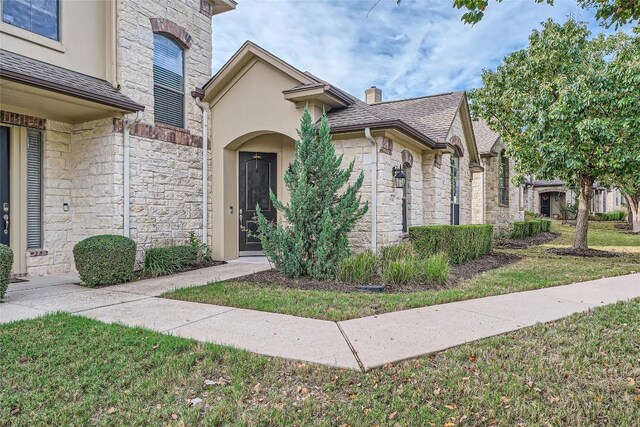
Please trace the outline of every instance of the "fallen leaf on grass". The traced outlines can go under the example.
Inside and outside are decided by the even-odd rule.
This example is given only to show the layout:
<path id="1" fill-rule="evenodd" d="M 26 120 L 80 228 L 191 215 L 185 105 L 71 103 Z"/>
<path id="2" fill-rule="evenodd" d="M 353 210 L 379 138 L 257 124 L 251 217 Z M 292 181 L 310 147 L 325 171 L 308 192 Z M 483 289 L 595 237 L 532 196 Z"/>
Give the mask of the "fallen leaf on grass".
<path id="1" fill-rule="evenodd" d="M 454 423 L 450 421 L 448 422 L 444 424 L 443 423 L 443 427 L 454 427 L 455 425 L 455 423 Z"/>
<path id="2" fill-rule="evenodd" d="M 477 359 L 475 355 L 471 354 L 470 356 L 469 354 L 468 360 L 471 362 L 476 362 L 476 358 Z"/>
<path id="3" fill-rule="evenodd" d="M 160 345 L 160 343 L 157 343 L 152 346 L 153 349 L 157 349 Z"/>
<path id="4" fill-rule="evenodd" d="M 632 386 L 635 385 L 635 381 L 632 377 L 628 377 L 626 380 L 628 385 Z"/>
<path id="5" fill-rule="evenodd" d="M 550 403 L 555 403 L 559 401 L 560 401 L 560 396 L 551 396 L 547 398 Z"/>
<path id="6" fill-rule="evenodd" d="M 390 413 L 388 417 L 390 420 L 395 418 L 397 415 L 397 411 L 392 412 L 391 415 Z"/>
<path id="7" fill-rule="evenodd" d="M 20 411 L 20 409 L 21 408 L 17 407 L 15 408 L 11 411 L 11 415 L 17 415 Z"/>
<path id="8" fill-rule="evenodd" d="M 511 399 L 506 396 L 502 396 L 500 399 L 503 404 L 507 404 L 509 403 Z"/>
<path id="9" fill-rule="evenodd" d="M 116 408 L 114 407 L 110 407 L 107 412 L 108 414 L 112 414 L 116 412 Z"/>
<path id="10" fill-rule="evenodd" d="M 443 406 L 448 409 L 453 410 L 456 408 L 456 404 L 455 403 L 451 403 Z"/>
<path id="11" fill-rule="evenodd" d="M 173 414 L 172 412 L 171 417 L 173 420 L 177 420 L 178 419 L 178 415 L 174 413 Z"/>

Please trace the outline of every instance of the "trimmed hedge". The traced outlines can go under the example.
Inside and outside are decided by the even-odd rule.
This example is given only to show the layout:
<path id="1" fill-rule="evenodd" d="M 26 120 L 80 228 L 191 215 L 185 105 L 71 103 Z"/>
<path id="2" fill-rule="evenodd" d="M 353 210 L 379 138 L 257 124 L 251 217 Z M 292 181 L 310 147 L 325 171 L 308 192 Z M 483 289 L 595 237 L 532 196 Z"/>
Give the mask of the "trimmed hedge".
<path id="1" fill-rule="evenodd" d="M 199 250 L 197 247 L 190 245 L 176 245 L 173 246 L 149 248 L 145 253 L 144 268 L 143 270 L 146 275 L 159 276 L 171 274 L 192 268 L 198 264 L 199 260 L 198 254 Z"/>
<path id="2" fill-rule="evenodd" d="M 627 212 L 623 211 L 613 211 L 615 212 L 601 213 L 596 213 L 590 216 L 588 220 L 599 221 L 622 221 L 626 219 Z"/>
<path id="3" fill-rule="evenodd" d="M 82 280 L 86 286 L 109 285 L 123 283 L 133 279 L 136 254 L 136 244 L 132 239 L 117 235 L 97 235 L 83 240 L 74 246 L 73 251 L 75 265 Z"/>
<path id="4" fill-rule="evenodd" d="M 511 228 L 511 238 L 521 239 L 522 238 L 535 236 L 541 233 L 550 231 L 551 227 L 551 221 L 547 220 L 539 219 L 540 220 L 522 221 L 512 223 Z"/>
<path id="5" fill-rule="evenodd" d="M 415 250 L 418 256 L 422 258 L 427 258 L 438 253 L 443 252 L 447 254 L 449 261 L 453 264 L 458 264 L 468 260 L 478 258 L 491 252 L 493 241 L 493 225 L 434 225 L 432 226 L 424 226 L 410 227 L 409 232 L 409 237 L 413 241 Z"/>
<path id="6" fill-rule="evenodd" d="M 0 301 L 3 299 L 9 284 L 11 271 L 13 263 L 14 257 L 13 251 L 6 245 L 0 244 Z"/>

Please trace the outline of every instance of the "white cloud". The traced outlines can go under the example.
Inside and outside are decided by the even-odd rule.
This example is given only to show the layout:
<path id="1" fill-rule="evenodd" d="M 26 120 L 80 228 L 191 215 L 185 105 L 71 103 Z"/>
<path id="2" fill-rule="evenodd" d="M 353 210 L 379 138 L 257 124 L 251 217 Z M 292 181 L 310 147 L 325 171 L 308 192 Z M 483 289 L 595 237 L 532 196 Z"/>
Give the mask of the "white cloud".
<path id="1" fill-rule="evenodd" d="M 403 0 L 398 7 L 395 0 L 382 0 L 367 17 L 367 12 L 376 0 L 238 0 L 237 10 L 213 18 L 213 70 L 218 70 L 246 40 L 251 40 L 299 69 L 306 70 L 359 97 L 371 84 L 382 88 L 385 99 L 390 100 L 470 88 L 478 86 L 482 69 L 496 67 L 505 55 L 526 45 L 529 33 L 548 17 L 562 22 L 569 15 L 588 22 L 594 32 L 601 31 L 590 12 L 580 9 L 573 0 L 556 0 L 555 5 L 537 4 L 532 0 L 513 0 L 500 3 L 491 3 L 483 20 L 474 27 L 459 21 L 463 12 L 452 8 L 453 0 Z"/>

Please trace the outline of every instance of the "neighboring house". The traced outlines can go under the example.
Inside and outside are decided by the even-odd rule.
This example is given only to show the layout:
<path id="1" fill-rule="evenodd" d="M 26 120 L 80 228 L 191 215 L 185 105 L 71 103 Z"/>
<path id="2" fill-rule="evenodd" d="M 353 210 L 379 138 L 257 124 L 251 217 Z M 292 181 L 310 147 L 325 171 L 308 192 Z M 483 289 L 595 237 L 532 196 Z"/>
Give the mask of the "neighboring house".
<path id="1" fill-rule="evenodd" d="M 283 175 L 291 161 L 302 111 L 307 105 L 315 121 L 327 111 L 337 153 L 344 155 L 343 166 L 355 159 L 354 181 L 363 170 L 362 199 L 370 202 L 369 210 L 350 237 L 355 250 L 369 248 L 378 249 L 382 246 L 403 240 L 409 226 L 428 224 L 471 224 L 471 192 L 472 173 L 481 171 L 465 92 L 458 92 L 382 103 L 382 92 L 374 87 L 366 90 L 366 103 L 307 72 L 300 71 L 251 42 L 247 42 L 239 50 L 204 87 L 203 101 L 211 108 L 212 174 L 212 199 L 211 248 L 216 259 L 228 259 L 261 251 L 260 243 L 245 232 L 255 228 L 255 207 L 258 202 L 268 218 L 279 218 L 267 198 L 270 186 L 281 200 L 288 201 L 288 195 L 283 184 Z M 407 183 L 402 187 L 396 182 L 404 174 Z"/>
<path id="2" fill-rule="evenodd" d="M 130 235 L 142 249 L 150 245 L 185 241 L 190 231 L 200 235 L 203 225 L 203 131 L 202 112 L 190 92 L 204 84 L 211 74 L 211 17 L 235 8 L 234 0 L 123 0 L 113 1 L 22 0 L 1 2 L 0 50 L 0 242 L 9 245 L 15 252 L 14 274 L 40 275 L 73 270 L 72 248 L 76 242 L 91 235 L 108 233 Z"/>
<path id="3" fill-rule="evenodd" d="M 576 205 L 577 192 L 562 180 L 553 180 L 547 181 L 543 180 L 529 179 L 525 184 L 524 197 L 526 210 L 544 217 L 556 218 L 557 219 L 564 218 L 564 208 Z M 594 183 L 590 208 L 590 213 L 603 213 L 626 209 L 624 198 L 617 188 L 610 188 Z"/>
<path id="4" fill-rule="evenodd" d="M 504 229 L 511 223 L 515 221 L 522 221 L 524 217 L 524 212 L 522 188 L 513 184 L 510 180 L 513 176 L 515 163 L 512 159 L 506 156 L 504 143 L 498 134 L 490 130 L 487 124 L 484 120 L 473 121 L 473 127 L 476 141 L 481 160 L 481 165 L 484 171 L 473 176 L 473 190 L 472 219 L 475 224 L 493 224 L 496 230 Z"/>

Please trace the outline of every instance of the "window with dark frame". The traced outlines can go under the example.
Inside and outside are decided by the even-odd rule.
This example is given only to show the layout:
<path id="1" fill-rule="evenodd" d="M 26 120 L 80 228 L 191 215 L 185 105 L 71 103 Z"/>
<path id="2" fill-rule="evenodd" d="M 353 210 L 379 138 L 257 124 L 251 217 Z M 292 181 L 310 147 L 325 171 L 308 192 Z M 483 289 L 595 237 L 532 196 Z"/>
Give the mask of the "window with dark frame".
<path id="1" fill-rule="evenodd" d="M 155 122 L 182 128 L 184 127 L 184 94 L 185 90 L 184 71 L 184 49 L 170 37 L 155 33 L 154 38 L 154 55 L 153 60 L 154 82 L 154 102 Z"/>
<path id="2" fill-rule="evenodd" d="M 43 36 L 53 40 L 59 41 L 59 0 L 2 0 L 2 18 L 3 22 Z"/>
<path id="3" fill-rule="evenodd" d="M 505 155 L 503 150 L 500 155 L 499 162 L 499 203 L 503 205 L 508 205 L 509 201 L 509 159 Z"/>
<path id="4" fill-rule="evenodd" d="M 450 207 L 450 223 L 453 225 L 459 225 L 459 201 L 460 191 L 459 168 L 459 157 L 457 153 L 451 154 L 450 169 Z"/>

